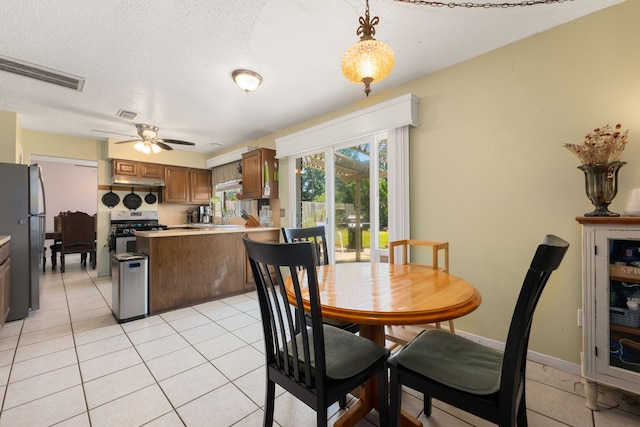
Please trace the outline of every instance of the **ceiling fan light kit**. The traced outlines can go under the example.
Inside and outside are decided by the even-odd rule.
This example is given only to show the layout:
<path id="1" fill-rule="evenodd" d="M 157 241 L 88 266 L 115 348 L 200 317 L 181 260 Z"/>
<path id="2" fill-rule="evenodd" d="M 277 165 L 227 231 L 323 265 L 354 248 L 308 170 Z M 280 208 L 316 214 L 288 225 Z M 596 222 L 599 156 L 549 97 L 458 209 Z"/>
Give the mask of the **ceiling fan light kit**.
<path id="1" fill-rule="evenodd" d="M 155 154 L 160 153 L 161 149 L 158 145 L 149 140 L 144 140 L 146 141 L 139 141 L 134 145 L 134 149 L 141 152 L 145 154 L 151 154 L 152 152 Z"/>
<path id="2" fill-rule="evenodd" d="M 343 56 L 342 61 L 342 71 L 346 78 L 355 83 L 364 83 L 366 97 L 371 91 L 370 84 L 375 81 L 376 82 L 380 81 L 389 75 L 394 66 L 394 53 L 389 45 L 374 38 L 375 32 L 374 26 L 379 23 L 379 17 L 370 18 L 368 0 L 366 0 L 366 10 L 365 17 L 360 17 L 359 20 L 360 25 L 355 33 L 361 37 L 359 41 L 348 49 Z"/>
<path id="3" fill-rule="evenodd" d="M 244 69 L 237 69 L 232 72 L 232 77 L 234 81 L 242 90 L 246 92 L 250 92 L 256 90 L 260 85 L 262 81 L 262 77 L 257 73 L 253 71 Z"/>

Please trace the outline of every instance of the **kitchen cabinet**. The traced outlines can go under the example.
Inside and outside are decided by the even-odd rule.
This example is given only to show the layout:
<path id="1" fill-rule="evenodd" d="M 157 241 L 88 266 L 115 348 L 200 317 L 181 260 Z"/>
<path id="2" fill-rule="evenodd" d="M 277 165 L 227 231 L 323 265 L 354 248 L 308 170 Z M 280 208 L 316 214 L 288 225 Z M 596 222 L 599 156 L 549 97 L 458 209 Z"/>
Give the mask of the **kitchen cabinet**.
<path id="1" fill-rule="evenodd" d="M 171 230 L 164 232 L 136 232 L 136 247 L 138 251 L 149 256 L 149 281 L 148 285 L 149 305 L 149 314 L 156 314 L 172 310 L 183 308 L 242 293 L 255 289 L 251 271 L 247 267 L 248 263 L 242 237 L 246 234 L 254 240 L 278 242 L 280 233 L 280 228 L 244 228 L 235 230 L 187 230 L 182 232 Z"/>
<path id="2" fill-rule="evenodd" d="M 163 203 L 202 204 L 209 204 L 212 193 L 212 184 L 211 171 L 202 169 L 193 169 L 184 167 L 172 166 L 164 166 L 164 172 L 165 186 L 163 189 Z"/>
<path id="3" fill-rule="evenodd" d="M 242 198 L 247 200 L 260 199 L 278 199 L 278 161 L 275 157 L 275 150 L 262 148 L 261 148 L 242 154 Z"/>
<path id="4" fill-rule="evenodd" d="M 164 165 L 126 160 L 114 159 L 112 165 L 113 175 L 122 175 L 136 177 L 140 177 L 160 179 L 164 179 Z"/>
<path id="5" fill-rule="evenodd" d="M 8 316 L 10 307 L 11 270 L 10 259 L 10 243 L 8 241 L 0 246 L 0 311 L 0 328 L 2 328 Z"/>
<path id="6" fill-rule="evenodd" d="M 209 204 L 212 194 L 212 174 L 211 170 L 190 169 L 190 202 L 198 204 Z"/>
<path id="7" fill-rule="evenodd" d="M 582 373 L 584 378 L 587 407 L 597 410 L 597 384 L 604 384 L 631 392 L 636 394 L 640 393 L 640 311 L 637 306 L 640 302 L 640 217 L 580 217 L 576 220 L 582 224 L 583 234 L 583 340 Z"/>
<path id="8" fill-rule="evenodd" d="M 280 238 L 280 232 L 271 230 L 258 231 L 258 228 L 248 236 L 252 239 L 259 242 L 265 242 L 278 243 Z M 255 282 L 253 274 L 245 247 L 243 246 L 243 256 L 245 273 L 244 271 L 244 290 L 247 291 L 255 290 Z"/>

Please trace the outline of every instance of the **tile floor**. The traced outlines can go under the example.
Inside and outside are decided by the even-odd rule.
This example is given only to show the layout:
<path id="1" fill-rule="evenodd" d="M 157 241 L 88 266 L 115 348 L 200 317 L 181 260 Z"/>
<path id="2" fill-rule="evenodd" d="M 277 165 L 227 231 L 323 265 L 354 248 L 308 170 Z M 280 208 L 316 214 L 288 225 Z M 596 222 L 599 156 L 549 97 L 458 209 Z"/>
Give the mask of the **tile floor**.
<path id="1" fill-rule="evenodd" d="M 96 277 L 95 271 L 81 268 L 78 261 L 68 263 L 66 274 L 48 271 L 42 277 L 41 308 L 26 319 L 7 323 L 0 333 L 0 392 L 3 397 L 0 426 L 176 426 L 261 426 L 264 391 L 262 339 L 257 302 L 253 293 L 228 298 L 122 324 L 115 323 L 108 306 L 111 295 L 110 277 Z M 530 426 L 620 427 L 640 425 L 640 400 L 613 390 L 606 390 L 600 396 L 604 409 L 594 412 L 585 407 L 579 377 L 535 363 L 529 363 L 527 388 Z M 428 426 L 486 426 L 490 424 L 436 401 L 433 414 L 428 420 L 421 413 L 422 401 L 418 394 L 407 392 L 402 406 Z M 314 426 L 314 412 L 280 389 L 276 402 L 275 420 L 280 427 Z M 362 427 L 379 425 L 373 412 L 357 425 Z M 336 404 L 331 408 L 332 422 L 341 414 Z"/>

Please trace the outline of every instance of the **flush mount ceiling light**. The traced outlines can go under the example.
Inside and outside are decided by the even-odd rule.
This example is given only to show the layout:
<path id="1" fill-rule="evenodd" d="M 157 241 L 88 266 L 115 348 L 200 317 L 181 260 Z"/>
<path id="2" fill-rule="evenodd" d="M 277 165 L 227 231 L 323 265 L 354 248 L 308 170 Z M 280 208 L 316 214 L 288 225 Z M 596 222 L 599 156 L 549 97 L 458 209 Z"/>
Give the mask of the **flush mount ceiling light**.
<path id="1" fill-rule="evenodd" d="M 244 69 L 239 69 L 232 72 L 232 77 L 235 82 L 243 91 L 248 92 L 253 91 L 259 87 L 262 81 L 262 77 L 257 73 L 253 71 Z"/>
<path id="2" fill-rule="evenodd" d="M 380 22 L 377 16 L 370 20 L 368 0 L 366 0 L 366 10 L 365 17 L 360 17 L 359 20 L 360 25 L 355 33 L 361 37 L 359 42 L 350 47 L 343 56 L 342 61 L 342 71 L 346 78 L 351 81 L 357 83 L 364 83 L 366 97 L 371 91 L 370 84 L 375 81 L 376 82 L 380 81 L 389 75 L 394 65 L 394 55 L 390 46 L 383 42 L 377 40 L 372 36 L 376 34 L 374 26 Z"/>

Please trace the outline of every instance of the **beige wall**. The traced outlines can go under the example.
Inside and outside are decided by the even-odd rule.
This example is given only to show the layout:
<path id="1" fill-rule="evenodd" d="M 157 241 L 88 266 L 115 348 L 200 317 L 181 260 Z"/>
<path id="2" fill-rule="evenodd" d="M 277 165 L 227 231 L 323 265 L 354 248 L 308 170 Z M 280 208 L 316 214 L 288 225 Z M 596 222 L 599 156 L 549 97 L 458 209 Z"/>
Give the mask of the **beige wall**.
<path id="1" fill-rule="evenodd" d="M 619 193 L 611 209 L 623 213 L 626 192 L 640 185 L 640 100 L 640 32 L 635 21 L 640 14 L 640 2 L 626 2 L 380 94 L 373 94 L 370 98 L 248 144 L 268 145 L 276 138 L 406 93 L 412 93 L 420 97 L 420 126 L 410 130 L 411 185 L 411 233 L 414 238 L 449 241 L 451 245 L 451 271 L 469 280 L 482 292 L 484 302 L 476 312 L 456 321 L 456 328 L 504 342 L 515 300 L 535 247 L 548 232 L 556 234 L 571 242 L 571 247 L 561 268 L 552 276 L 535 317 L 530 349 L 573 363 L 580 363 L 581 330 L 577 325 L 577 311 L 581 304 L 581 229 L 575 218 L 593 209 L 584 192 L 584 177 L 577 159 L 563 147 L 564 143 L 581 143 L 587 132 L 600 125 L 621 123 L 630 130 L 629 144 L 622 158 L 629 163 L 621 169 Z M 281 186 L 281 206 L 287 206 L 286 192 Z M 287 167 L 284 161 L 280 169 L 283 183 Z"/>
<path id="2" fill-rule="evenodd" d="M 19 137 L 18 130 L 19 124 L 17 114 L 13 112 L 4 111 L 0 111 L 0 162 L 9 163 L 18 163 L 18 151 Z"/>

